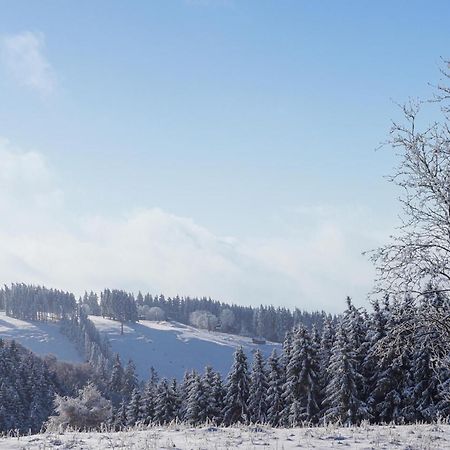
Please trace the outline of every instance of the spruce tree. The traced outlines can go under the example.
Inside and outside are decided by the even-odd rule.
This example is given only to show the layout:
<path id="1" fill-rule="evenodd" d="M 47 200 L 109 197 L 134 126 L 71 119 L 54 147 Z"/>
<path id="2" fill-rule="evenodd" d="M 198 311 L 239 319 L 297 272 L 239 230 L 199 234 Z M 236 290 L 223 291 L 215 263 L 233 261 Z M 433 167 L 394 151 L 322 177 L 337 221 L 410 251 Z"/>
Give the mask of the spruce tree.
<path id="1" fill-rule="evenodd" d="M 168 380 L 163 378 L 158 385 L 156 402 L 155 407 L 155 417 L 154 422 L 160 424 L 167 424 L 175 419 L 176 399 Z"/>
<path id="2" fill-rule="evenodd" d="M 254 423 L 265 423 L 267 420 L 267 390 L 268 386 L 266 369 L 264 360 L 261 351 L 257 350 L 254 355 L 254 359 L 252 367 L 252 371 L 250 379 L 250 386 L 248 404 L 250 422 Z"/>
<path id="3" fill-rule="evenodd" d="M 230 372 L 227 379 L 226 392 L 224 400 L 224 424 L 229 425 L 240 422 L 243 423 L 248 423 L 249 419 L 248 411 L 249 381 L 247 361 L 247 358 L 241 346 L 234 352 L 234 361 Z"/>
<path id="4" fill-rule="evenodd" d="M 311 340 L 308 332 L 304 327 L 300 327 L 295 333 L 292 343 L 292 347 L 290 353 L 290 358 L 286 370 L 286 379 L 283 389 L 283 398 L 285 405 L 282 415 L 284 425 L 297 426 L 306 421 L 315 421 L 318 419 L 320 395 L 318 358 L 317 351 Z"/>
<path id="5" fill-rule="evenodd" d="M 283 391 L 283 371 L 280 364 L 280 360 L 275 350 L 274 349 L 267 362 L 268 364 L 268 373 L 267 377 L 268 381 L 267 394 L 267 422 L 273 426 L 277 426 L 280 424 L 281 414 L 283 410 L 283 401 L 282 397 Z"/>
<path id="6" fill-rule="evenodd" d="M 201 381 L 204 388 L 206 401 L 205 414 L 205 418 L 217 424 L 221 418 L 221 412 L 223 405 L 223 395 L 224 394 L 220 393 L 220 399 L 217 398 L 216 383 L 220 383 L 218 389 L 223 390 L 221 381 L 220 374 L 214 372 L 210 366 L 207 366 L 204 373 Z"/>
<path id="7" fill-rule="evenodd" d="M 121 402 L 124 385 L 124 373 L 120 358 L 118 354 L 116 354 L 108 386 L 111 397 L 113 404 L 117 405 Z"/>
<path id="8" fill-rule="evenodd" d="M 133 392 L 138 386 L 138 379 L 136 373 L 136 367 L 133 361 L 130 358 L 124 372 L 122 395 L 128 401 L 130 400 Z"/>
<path id="9" fill-rule="evenodd" d="M 154 368 L 151 366 L 150 372 L 150 376 L 145 386 L 142 401 L 142 419 L 145 424 L 149 424 L 153 422 L 155 415 L 155 407 L 157 392 L 158 376 Z"/>
<path id="10" fill-rule="evenodd" d="M 186 413 L 185 420 L 192 425 L 196 425 L 205 422 L 207 417 L 207 397 L 206 393 L 205 388 L 199 375 L 195 373 L 192 378 L 189 389 L 187 401 Z"/>
<path id="11" fill-rule="evenodd" d="M 354 350 L 345 329 L 342 323 L 338 326 L 336 339 L 333 348 L 328 369 L 329 377 L 329 383 L 326 388 L 326 396 L 324 402 L 324 421 L 329 422 L 339 421 L 344 425 L 354 425 L 360 423 L 361 420 L 366 417 L 366 406 L 360 397 L 358 386 L 361 381 L 361 376 L 357 371 L 358 364 Z"/>
<path id="12" fill-rule="evenodd" d="M 133 426 L 141 420 L 142 414 L 142 409 L 141 394 L 139 389 L 135 388 L 132 393 L 130 401 L 127 406 L 126 416 L 127 420 L 127 426 Z"/>

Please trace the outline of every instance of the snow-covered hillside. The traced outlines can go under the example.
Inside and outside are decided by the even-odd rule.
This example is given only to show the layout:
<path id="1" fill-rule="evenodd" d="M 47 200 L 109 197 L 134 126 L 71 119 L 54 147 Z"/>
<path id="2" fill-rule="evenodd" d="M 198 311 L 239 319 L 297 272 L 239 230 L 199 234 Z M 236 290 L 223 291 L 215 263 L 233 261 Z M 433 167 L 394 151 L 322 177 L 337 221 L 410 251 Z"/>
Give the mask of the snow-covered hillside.
<path id="1" fill-rule="evenodd" d="M 9 317 L 3 312 L 0 312 L 0 338 L 14 340 L 38 355 L 42 356 L 51 354 L 63 361 L 78 363 L 83 362 L 83 359 L 76 349 L 74 344 L 65 336 L 60 333 L 58 324 L 46 322 L 29 322 Z"/>
<path id="2" fill-rule="evenodd" d="M 259 348 L 267 358 L 275 347 L 280 350 L 280 344 L 268 343 L 261 345 L 253 344 L 250 338 L 222 333 L 201 330 L 174 322 L 158 322 L 144 321 L 124 326 L 124 335 L 120 335 L 120 323 L 97 316 L 89 316 L 99 331 L 106 334 L 110 340 L 113 352 L 118 353 L 125 365 L 130 358 L 135 362 L 138 375 L 141 379 L 147 379 L 151 365 L 157 370 L 160 376 L 182 378 L 186 370 L 191 369 L 202 371 L 207 364 L 212 366 L 223 375 L 227 374 L 230 368 L 235 348 L 242 346 L 251 360 L 253 350 Z M 39 355 L 54 354 L 59 360 L 77 363 L 83 362 L 83 358 L 77 351 L 74 344 L 65 336 L 60 333 L 58 325 L 53 323 L 24 321 L 6 316 L 4 312 L 0 312 L 0 338 L 12 339 Z"/>
<path id="3" fill-rule="evenodd" d="M 0 450 L 69 449 L 160 449 L 178 449 L 182 450 L 211 449 L 219 450 L 268 448 L 273 449 L 327 449 L 334 448 L 363 449 L 442 450 L 450 448 L 450 425 L 410 425 L 408 426 L 368 426 L 345 428 L 332 426 L 315 428 L 277 429 L 265 427 L 244 427 L 222 428 L 211 427 L 199 428 L 187 428 L 176 426 L 165 428 L 156 427 L 141 431 L 133 431 L 114 433 L 83 433 L 45 434 L 26 436 L 18 438 L 0 438 Z"/>
<path id="4" fill-rule="evenodd" d="M 191 369 L 202 371 L 207 364 L 212 366 L 223 375 L 227 374 L 231 366 L 233 353 L 236 347 L 242 346 L 251 360 L 252 352 L 258 348 L 268 357 L 274 348 L 280 349 L 280 344 L 268 343 L 261 345 L 253 344 L 250 338 L 222 333 L 201 330 L 175 322 L 153 322 L 144 320 L 134 324 L 124 325 L 124 335 L 120 335 L 120 323 L 97 316 L 89 316 L 99 331 L 106 333 L 111 343 L 113 352 L 118 352 L 125 364 L 130 358 L 135 362 L 138 374 L 143 379 L 147 378 L 151 366 L 155 367 L 160 376 L 181 378 L 186 370 Z"/>

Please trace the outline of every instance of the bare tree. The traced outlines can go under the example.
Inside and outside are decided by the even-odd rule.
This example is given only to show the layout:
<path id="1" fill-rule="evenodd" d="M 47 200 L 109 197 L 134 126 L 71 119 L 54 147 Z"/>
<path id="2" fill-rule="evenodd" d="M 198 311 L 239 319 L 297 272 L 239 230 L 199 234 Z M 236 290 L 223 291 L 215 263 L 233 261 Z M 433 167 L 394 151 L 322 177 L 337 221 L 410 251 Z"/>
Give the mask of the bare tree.
<path id="1" fill-rule="evenodd" d="M 400 199 L 402 206 L 401 224 L 396 235 L 391 236 L 389 243 L 369 254 L 376 267 L 376 279 L 373 295 L 387 295 L 395 299 L 401 299 L 408 295 L 414 301 L 432 295 L 446 296 L 450 289 L 450 130 L 449 126 L 450 110 L 450 64 L 446 62 L 442 72 L 442 83 L 435 86 L 435 93 L 432 99 L 427 101 L 411 101 L 402 108 L 404 119 L 403 123 L 393 122 L 387 144 L 391 145 L 396 151 L 399 161 L 394 173 L 388 180 L 398 186 L 402 192 Z M 441 303 L 425 302 L 426 307 L 421 306 L 421 313 L 404 314 L 389 338 L 382 341 L 381 346 L 394 344 L 398 349 L 431 335 L 433 339 L 426 342 L 433 342 L 437 364 L 442 363 L 448 364 L 448 356 L 450 352 L 450 312 L 447 302 Z M 435 118 L 431 124 L 419 128 L 419 121 L 425 112 Z"/>
<path id="2" fill-rule="evenodd" d="M 371 253 L 371 259 L 375 264 L 377 272 L 375 292 L 392 295 L 409 294 L 414 296 L 423 295 L 427 286 L 431 285 L 436 289 L 446 292 L 450 291 L 450 133 L 447 101 L 450 95 L 450 88 L 440 85 L 434 100 L 439 100 L 439 114 L 442 120 L 437 120 L 422 130 L 418 129 L 418 117 L 425 104 L 432 107 L 436 102 L 412 102 L 402 107 L 405 123 L 393 122 L 388 142 L 397 152 L 400 162 L 393 175 L 388 177 L 389 181 L 400 187 L 402 192 L 400 199 L 403 208 L 402 221 L 398 235 L 392 236 L 389 243 Z M 450 70 L 446 69 L 442 72 L 445 78 L 450 78 Z"/>

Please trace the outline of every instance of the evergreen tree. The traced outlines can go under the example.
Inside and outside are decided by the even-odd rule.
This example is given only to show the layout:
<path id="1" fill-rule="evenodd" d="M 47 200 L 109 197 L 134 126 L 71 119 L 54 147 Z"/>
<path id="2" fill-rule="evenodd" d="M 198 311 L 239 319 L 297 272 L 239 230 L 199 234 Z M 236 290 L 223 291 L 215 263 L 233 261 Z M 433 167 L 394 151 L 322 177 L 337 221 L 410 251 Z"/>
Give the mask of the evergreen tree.
<path id="1" fill-rule="evenodd" d="M 215 423 L 219 423 L 221 419 L 221 411 L 223 407 L 223 393 L 221 392 L 219 398 L 217 398 L 217 390 L 216 383 L 220 383 L 219 388 L 222 391 L 223 390 L 221 381 L 220 374 L 214 372 L 210 366 L 206 366 L 204 374 L 201 381 L 204 389 L 206 401 L 205 412 L 205 418 Z"/>
<path id="2" fill-rule="evenodd" d="M 122 398 L 124 386 L 124 380 L 125 380 L 123 368 L 118 354 L 116 354 L 111 374 L 111 377 L 109 381 L 109 390 L 112 400 L 115 405 L 119 404 Z"/>
<path id="3" fill-rule="evenodd" d="M 324 401 L 325 410 L 324 415 L 325 421 L 339 421 L 344 425 L 351 425 L 358 424 L 362 419 L 366 417 L 366 406 L 359 396 L 358 386 L 361 376 L 356 370 L 357 364 L 355 353 L 345 329 L 344 330 L 342 322 L 338 327 L 336 339 L 333 348 L 328 370 L 329 376 L 329 383 L 326 388 L 326 397 Z"/>
<path id="4" fill-rule="evenodd" d="M 280 424 L 281 416 L 283 409 L 283 400 L 282 398 L 284 381 L 283 380 L 283 371 L 280 364 L 280 360 L 275 350 L 274 349 L 268 360 L 268 378 L 267 399 L 266 399 L 268 408 L 267 413 L 267 422 L 273 426 L 277 426 Z"/>
<path id="5" fill-rule="evenodd" d="M 267 375 L 264 360 L 260 350 L 257 350 L 254 355 L 254 358 L 250 380 L 250 386 L 248 403 L 249 415 L 250 421 L 254 423 L 265 423 L 267 419 L 267 387 L 268 389 Z"/>
<path id="6" fill-rule="evenodd" d="M 136 367 L 133 361 L 129 360 L 124 372 L 123 384 L 122 393 L 123 397 L 128 401 L 131 397 L 133 392 L 138 386 L 138 379 L 136 373 Z"/>
<path id="7" fill-rule="evenodd" d="M 119 431 L 123 429 L 127 426 L 127 405 L 125 401 L 126 400 L 122 400 L 119 407 L 115 412 L 115 413 L 112 418 L 112 424 L 115 430 Z"/>
<path id="8" fill-rule="evenodd" d="M 249 382 L 250 384 L 248 373 L 247 358 L 241 346 L 234 352 L 234 361 L 230 372 L 227 379 L 226 392 L 224 403 L 224 421 L 227 426 L 238 422 L 247 423 L 249 419 L 248 410 Z"/>
<path id="9" fill-rule="evenodd" d="M 132 393 L 130 401 L 127 407 L 126 415 L 127 421 L 127 426 L 133 426 L 141 420 L 142 415 L 142 411 L 141 394 L 139 389 L 135 388 Z"/>
<path id="10" fill-rule="evenodd" d="M 207 416 L 207 400 L 208 400 L 206 392 L 205 387 L 199 375 L 195 372 L 191 380 L 188 394 L 185 420 L 192 425 L 196 425 L 200 423 L 205 423 Z"/>
<path id="11" fill-rule="evenodd" d="M 155 417 L 154 422 L 160 424 L 167 424 L 175 419 L 176 400 L 175 395 L 167 379 L 163 378 L 158 385 L 156 402 L 155 407 Z"/>
<path id="12" fill-rule="evenodd" d="M 283 412 L 283 422 L 292 426 L 297 426 L 306 421 L 315 421 L 318 419 L 320 390 L 318 368 L 318 357 L 317 352 L 306 329 L 303 327 L 297 329 L 294 336 L 290 353 L 290 358 L 286 370 L 286 379 L 283 389 L 283 398 L 285 402 L 285 406 Z"/>
<path id="13" fill-rule="evenodd" d="M 157 394 L 158 375 L 153 367 L 151 367 L 150 372 L 150 376 L 145 386 L 144 393 L 142 400 L 142 417 L 145 424 L 149 424 L 152 423 L 155 417 L 155 406 Z"/>
<path id="14" fill-rule="evenodd" d="M 224 404 L 226 392 L 220 373 L 216 372 L 213 378 L 214 379 L 213 384 L 213 395 L 217 412 L 216 416 L 212 419 L 218 424 L 223 423 L 223 418 Z"/>

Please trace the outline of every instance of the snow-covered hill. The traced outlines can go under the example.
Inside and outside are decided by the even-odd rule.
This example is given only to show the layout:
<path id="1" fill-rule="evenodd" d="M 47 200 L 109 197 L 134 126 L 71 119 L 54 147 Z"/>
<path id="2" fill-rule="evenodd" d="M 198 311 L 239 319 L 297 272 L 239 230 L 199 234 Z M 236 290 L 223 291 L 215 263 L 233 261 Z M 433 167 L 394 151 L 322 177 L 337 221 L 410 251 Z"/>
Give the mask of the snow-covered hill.
<path id="1" fill-rule="evenodd" d="M 0 338 L 14 340 L 35 353 L 41 356 L 52 354 L 62 361 L 77 363 L 83 362 L 83 358 L 77 351 L 74 344 L 65 336 L 60 333 L 58 324 L 47 322 L 29 322 L 9 317 L 4 312 L 0 312 Z"/>
<path id="2" fill-rule="evenodd" d="M 216 332 L 210 332 L 173 322 L 156 322 L 144 321 L 124 326 L 124 335 L 120 335 L 120 323 L 95 316 L 89 316 L 99 331 L 107 335 L 111 343 L 113 352 L 118 353 L 125 365 L 130 358 L 135 362 L 138 374 L 141 379 L 147 379 L 151 365 L 157 370 L 160 376 L 182 378 L 186 370 L 195 369 L 201 372 L 206 365 L 210 365 L 225 376 L 228 372 L 232 363 L 232 358 L 235 348 L 242 346 L 251 360 L 252 352 L 259 348 L 267 358 L 275 347 L 280 350 L 280 344 L 268 343 L 261 345 L 253 344 L 250 338 Z M 53 323 L 23 321 L 6 316 L 4 312 L 0 312 L 0 338 L 12 339 L 39 355 L 54 354 L 59 360 L 77 363 L 83 362 L 83 358 L 77 351 L 74 344 L 65 336 L 60 333 L 58 325 Z"/>
<path id="3" fill-rule="evenodd" d="M 162 428 L 157 427 L 146 430 L 114 433 L 85 433 L 43 434 L 12 438 L 0 438 L 0 450 L 71 449 L 170 449 L 188 450 L 205 449 L 215 449 L 219 450 L 264 448 L 271 449 L 330 449 L 334 448 L 363 449 L 442 450 L 450 448 L 450 425 L 409 425 L 407 426 L 396 426 L 328 427 L 288 429 L 263 427 L 246 427 L 218 428 L 214 427 L 190 428 L 177 426 Z"/>
<path id="4" fill-rule="evenodd" d="M 232 363 L 232 358 L 234 351 L 237 347 L 242 346 L 251 360 L 252 352 L 258 348 L 268 357 L 274 348 L 280 349 L 280 345 L 275 343 L 268 343 L 261 345 L 253 344 L 251 338 L 216 332 L 210 332 L 174 322 L 153 322 L 144 320 L 139 323 L 124 325 L 124 335 L 120 335 L 120 323 L 97 316 L 89 316 L 99 331 L 106 333 L 111 343 L 113 352 L 119 353 L 124 364 L 131 358 L 135 362 L 138 374 L 143 379 L 147 378 L 151 366 L 155 367 L 160 376 L 182 378 L 185 371 L 189 369 L 195 369 L 202 372 L 206 365 L 210 365 L 225 376 L 228 372 Z"/>

